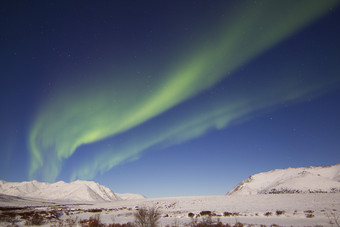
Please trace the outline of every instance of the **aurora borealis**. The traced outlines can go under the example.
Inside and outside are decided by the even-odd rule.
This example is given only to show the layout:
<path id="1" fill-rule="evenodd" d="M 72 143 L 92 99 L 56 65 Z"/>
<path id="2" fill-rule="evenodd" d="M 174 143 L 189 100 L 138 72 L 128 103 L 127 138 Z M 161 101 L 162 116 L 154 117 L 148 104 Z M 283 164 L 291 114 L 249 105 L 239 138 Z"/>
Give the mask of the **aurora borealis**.
<path id="1" fill-rule="evenodd" d="M 319 100 L 326 96 L 339 97 L 340 69 L 337 63 L 340 56 L 339 47 L 334 45 L 340 36 L 333 19 L 339 17 L 338 0 L 319 1 L 218 1 L 210 3 L 199 1 L 157 3 L 153 1 L 141 3 L 100 1 L 96 3 L 76 1 L 69 6 L 64 2 L 55 2 L 35 4 L 8 3 L 4 30 L 7 37 L 2 43 L 8 42 L 5 53 L 1 57 L 7 61 L 10 69 L 2 69 L 6 79 L 2 88 L 5 109 L 1 116 L 4 126 L 1 133 L 3 141 L 1 149 L 3 160 L 1 172 L 3 178 L 47 181 L 84 179 L 89 180 L 110 181 L 112 190 L 122 184 L 121 190 L 131 185 L 135 178 L 117 180 L 116 169 L 126 168 L 126 172 L 132 171 L 132 166 L 144 163 L 149 168 L 155 165 L 153 172 L 161 174 L 164 169 L 157 169 L 157 162 L 166 164 L 167 149 L 183 155 L 188 171 L 199 166 L 208 171 L 213 166 L 198 164 L 212 156 L 218 156 L 227 163 L 236 158 L 233 154 L 232 140 L 227 135 L 233 128 L 244 127 L 243 133 L 254 130 L 249 125 L 270 114 L 281 114 L 282 109 L 297 108 L 308 103 L 317 111 L 325 103 Z M 328 163 L 340 157 L 334 153 L 339 142 L 336 136 L 330 143 L 320 139 L 320 147 L 332 144 L 328 151 L 314 150 L 315 154 L 325 152 L 329 155 L 323 160 L 306 161 L 302 158 L 277 162 L 282 167 Z M 190 144 L 200 150 L 200 141 L 219 132 L 218 150 L 201 151 L 204 158 L 187 157 L 184 150 Z M 305 150 L 300 153 L 310 154 L 307 148 L 316 134 L 307 130 L 309 123 L 301 126 Z M 6 174 L 6 163 L 15 162 L 17 156 L 28 157 L 21 161 L 20 173 Z M 325 109 L 318 121 L 334 121 L 340 109 L 329 103 L 333 111 Z M 13 27 L 26 27 L 25 16 L 29 18 L 27 37 L 21 40 L 20 35 L 13 31 Z M 267 160 L 270 164 L 262 168 L 271 168 L 275 159 L 259 153 L 258 160 Z M 23 13 L 16 22 L 10 12 L 22 7 Z M 280 125 L 268 139 L 275 141 L 281 132 Z M 287 124 L 286 121 L 299 122 L 295 117 L 283 118 L 278 125 Z M 298 144 L 292 143 L 293 151 L 287 151 L 287 158 L 296 152 Z M 246 154 L 256 154 L 256 149 L 243 148 Z M 158 160 L 143 160 L 147 155 L 157 155 Z M 325 131 L 340 130 L 337 122 Z M 266 128 L 259 127 L 257 133 L 266 133 Z M 174 168 L 184 168 L 183 164 L 174 163 Z M 246 145 L 249 138 L 239 137 Z M 61 13 L 65 13 L 65 18 L 56 17 Z M 171 170 L 167 168 L 166 173 L 171 177 Z M 151 190 L 151 196 L 160 195 Z M 19 130 L 22 134 L 15 134 L 13 130 Z M 157 192 L 157 182 L 153 186 Z M 331 112 L 331 117 L 324 117 Z"/>

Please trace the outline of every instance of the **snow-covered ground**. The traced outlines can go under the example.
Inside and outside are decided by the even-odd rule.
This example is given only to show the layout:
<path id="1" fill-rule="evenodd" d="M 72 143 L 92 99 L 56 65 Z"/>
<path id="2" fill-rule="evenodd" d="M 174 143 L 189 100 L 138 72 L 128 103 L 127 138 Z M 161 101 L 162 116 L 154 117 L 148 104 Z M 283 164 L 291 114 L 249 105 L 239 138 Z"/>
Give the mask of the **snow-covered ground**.
<path id="1" fill-rule="evenodd" d="M 168 216 L 161 219 L 162 225 L 171 224 L 177 221 L 183 225 L 192 221 L 188 216 L 189 212 L 197 215 L 204 211 L 211 211 L 214 220 L 219 218 L 223 223 L 235 224 L 235 222 L 241 222 L 247 224 L 263 224 L 267 225 L 276 224 L 286 226 L 292 226 L 321 225 L 325 226 L 329 225 L 329 219 L 326 214 L 332 211 L 340 213 L 340 194 L 336 193 L 330 194 L 299 194 L 261 195 L 239 196 L 210 196 L 165 198 L 140 200 L 134 201 L 120 201 L 89 206 L 78 206 L 80 207 L 108 209 L 118 209 L 115 213 L 105 212 L 102 215 L 103 221 L 110 221 L 112 217 L 116 222 L 125 223 L 133 220 L 133 213 L 135 208 L 142 207 L 158 207 L 164 216 Z M 283 211 L 283 214 L 277 216 L 276 211 Z M 118 210 L 125 207 L 123 210 Z"/>
<path id="2" fill-rule="evenodd" d="M 213 221 L 219 220 L 224 223 L 228 223 L 233 226 L 237 221 L 245 224 L 268 225 L 276 224 L 282 226 L 331 226 L 330 221 L 332 221 L 331 213 L 340 214 L 340 193 L 311 193 L 309 194 L 275 194 L 253 195 L 208 196 L 161 198 L 133 200 L 126 200 L 98 203 L 99 202 L 89 205 L 77 205 L 77 204 L 61 206 L 56 204 L 46 204 L 33 209 L 47 211 L 56 210 L 61 214 L 60 219 L 64 220 L 69 219 L 77 220 L 86 219 L 97 214 L 100 214 L 100 220 L 104 223 L 124 223 L 133 222 L 134 218 L 133 215 L 139 207 L 158 207 L 162 215 L 160 222 L 161 226 L 172 225 L 176 223 L 184 226 L 193 220 L 187 216 L 192 212 L 196 217 L 203 211 L 210 211 L 212 216 Z M 20 206 L 21 201 L 16 202 L 12 201 L 11 206 Z M 0 200 L 0 207 L 8 206 L 9 204 Z M 0 225 L 6 226 L 8 223 L 3 222 Z M 23 212 L 23 210 L 17 210 L 16 212 Z M 36 204 L 31 205 L 36 206 Z"/>

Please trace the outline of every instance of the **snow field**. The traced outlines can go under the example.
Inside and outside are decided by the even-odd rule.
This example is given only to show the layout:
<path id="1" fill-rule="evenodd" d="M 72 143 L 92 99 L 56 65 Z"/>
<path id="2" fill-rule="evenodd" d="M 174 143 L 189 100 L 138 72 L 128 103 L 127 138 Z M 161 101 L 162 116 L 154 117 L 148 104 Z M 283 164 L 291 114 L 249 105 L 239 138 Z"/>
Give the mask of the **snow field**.
<path id="1" fill-rule="evenodd" d="M 188 216 L 189 213 L 193 213 L 195 217 L 199 216 L 198 221 L 202 220 L 201 211 L 210 212 L 213 222 L 218 220 L 223 223 L 233 225 L 237 222 L 250 225 L 264 225 L 269 226 L 273 224 L 281 226 L 333 226 L 330 224 L 331 218 L 327 217 L 331 212 L 340 213 L 340 193 L 314 193 L 310 194 L 268 194 L 264 195 L 232 196 L 206 196 L 184 197 L 162 198 L 116 201 L 101 203 L 96 203 L 89 205 L 73 205 L 37 207 L 36 210 L 50 210 L 57 209 L 61 215 L 60 219 L 65 220 L 70 219 L 77 220 L 88 219 L 98 214 L 102 223 L 126 223 L 134 221 L 134 212 L 141 207 L 157 207 L 163 215 L 160 221 L 160 226 L 173 226 L 176 224 L 180 226 L 188 225 L 193 219 Z M 7 226 L 9 223 L 1 223 L 0 226 Z M 19 225 L 24 225 L 20 221 Z M 49 223 L 44 226 L 49 226 Z"/>

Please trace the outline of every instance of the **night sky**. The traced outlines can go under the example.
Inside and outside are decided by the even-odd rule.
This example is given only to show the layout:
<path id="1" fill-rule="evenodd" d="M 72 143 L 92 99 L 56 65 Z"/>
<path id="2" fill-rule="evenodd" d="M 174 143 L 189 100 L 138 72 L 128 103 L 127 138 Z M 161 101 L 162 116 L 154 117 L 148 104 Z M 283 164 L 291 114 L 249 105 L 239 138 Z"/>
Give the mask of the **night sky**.
<path id="1" fill-rule="evenodd" d="M 340 163 L 340 0 L 264 1 L 196 1 L 192 0 L 158 1 L 108 1 L 25 1 L 7 0 L 0 3 L 0 74 L 1 78 L 0 147 L 0 179 L 8 181 L 38 180 L 46 182 L 84 180 L 92 180 L 109 187 L 115 192 L 141 193 L 148 197 L 223 194 L 250 175 L 279 168 L 327 165 Z"/>

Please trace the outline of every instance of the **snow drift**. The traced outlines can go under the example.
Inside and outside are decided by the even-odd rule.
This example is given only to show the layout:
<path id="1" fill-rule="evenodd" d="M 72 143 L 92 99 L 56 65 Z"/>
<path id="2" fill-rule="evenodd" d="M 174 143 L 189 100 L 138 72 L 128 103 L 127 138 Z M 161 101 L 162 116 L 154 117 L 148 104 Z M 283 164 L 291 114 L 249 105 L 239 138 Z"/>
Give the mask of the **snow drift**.
<path id="1" fill-rule="evenodd" d="M 124 198 L 121 198 L 113 192 L 107 187 L 92 181 L 82 181 L 78 180 L 70 183 L 68 183 L 61 181 L 52 184 L 35 181 L 15 182 L 8 182 L 0 180 L 0 194 L 22 197 L 26 197 L 38 199 L 58 201 L 78 201 L 99 202 L 112 201 L 135 198 L 139 196 L 136 194 L 128 196 L 121 196 Z M 139 195 L 141 199 L 144 196 Z"/>
<path id="2" fill-rule="evenodd" d="M 331 193 L 340 192 L 340 163 L 335 165 L 322 167 L 291 168 L 274 170 L 253 175 L 239 184 L 233 189 L 228 192 L 227 195 L 244 195 L 267 194 L 276 194 L 299 193 Z"/>

